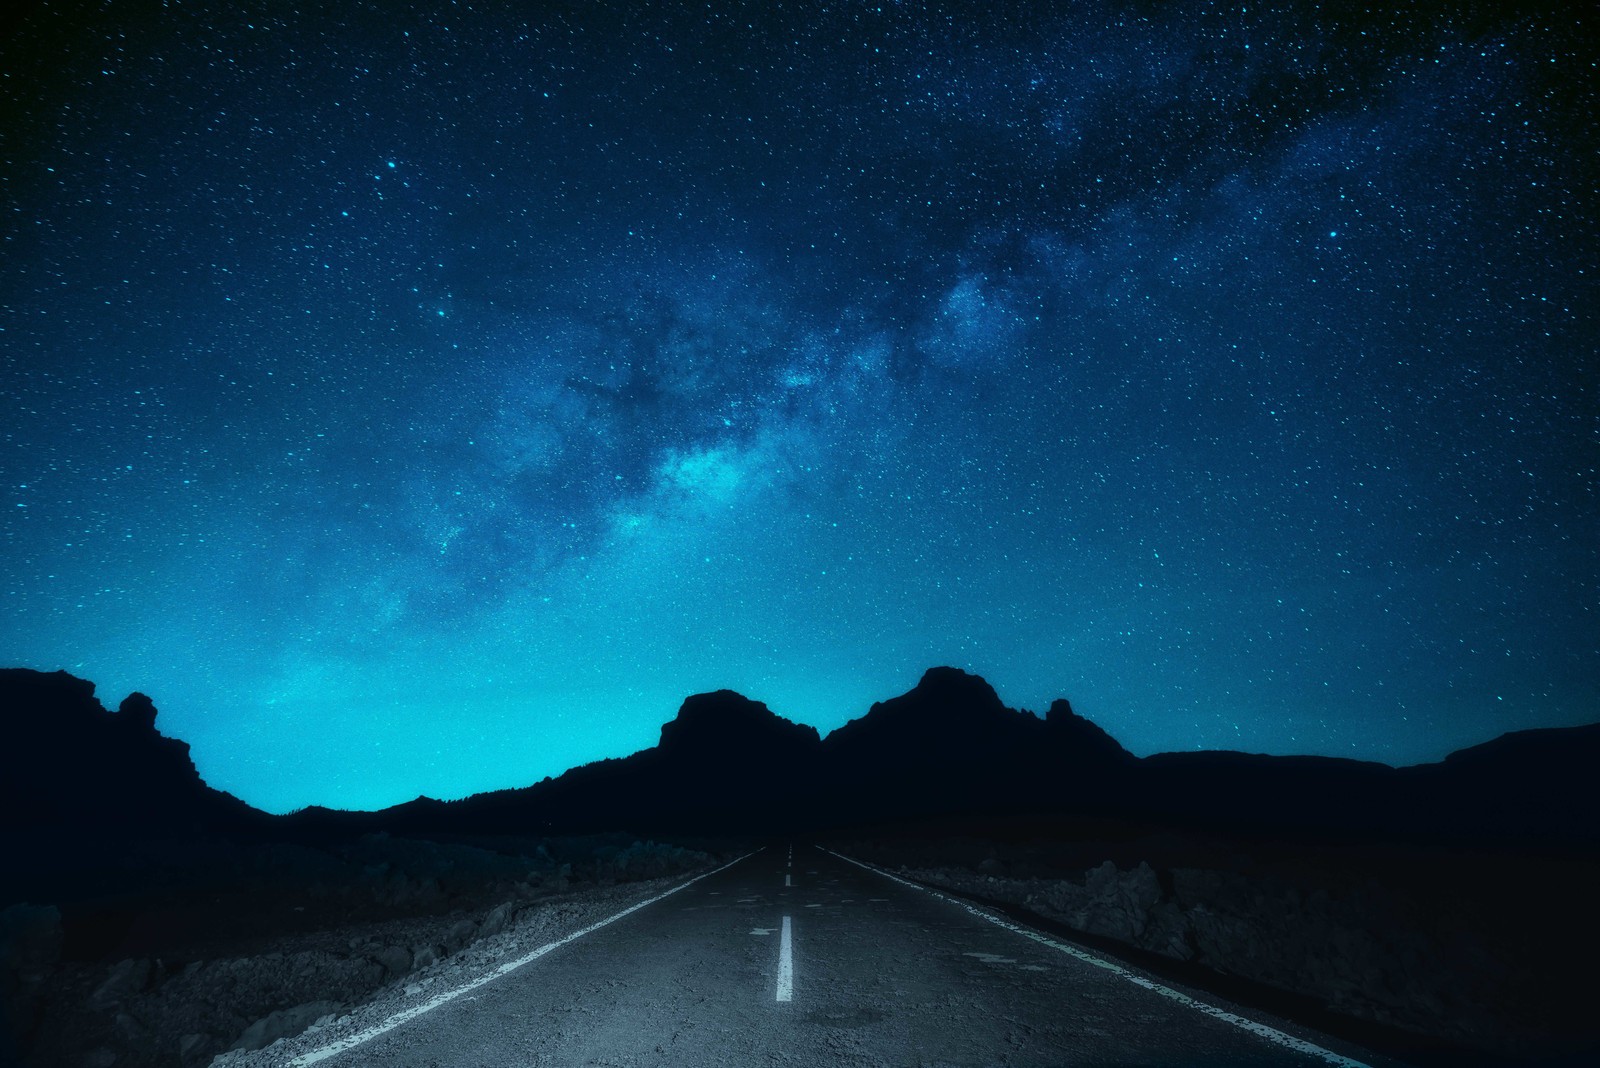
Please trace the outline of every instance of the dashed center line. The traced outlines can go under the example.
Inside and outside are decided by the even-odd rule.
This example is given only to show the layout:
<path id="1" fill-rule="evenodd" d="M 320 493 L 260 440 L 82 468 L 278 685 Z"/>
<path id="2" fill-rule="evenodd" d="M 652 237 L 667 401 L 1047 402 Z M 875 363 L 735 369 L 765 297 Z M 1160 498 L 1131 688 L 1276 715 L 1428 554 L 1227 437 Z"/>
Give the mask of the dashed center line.
<path id="1" fill-rule="evenodd" d="M 776 1002 L 788 1002 L 792 1000 L 793 982 L 793 970 L 791 924 L 791 916 L 785 915 L 782 920 L 779 965 L 776 992 Z"/>

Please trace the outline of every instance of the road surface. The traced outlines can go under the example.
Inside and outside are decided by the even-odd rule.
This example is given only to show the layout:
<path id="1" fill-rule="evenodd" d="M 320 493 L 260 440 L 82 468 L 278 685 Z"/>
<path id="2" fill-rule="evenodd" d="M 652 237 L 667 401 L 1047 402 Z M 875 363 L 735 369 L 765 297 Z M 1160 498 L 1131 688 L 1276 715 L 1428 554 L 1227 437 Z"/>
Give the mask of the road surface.
<path id="1" fill-rule="evenodd" d="M 851 1065 L 1165 1066 L 1374 1065 L 1392 1063 L 1276 1020 L 1171 987 L 820 849 L 779 844 L 761 851 L 348 1048 L 324 1048 L 294 1063 L 344 1068 L 523 1068 L 576 1065 L 644 1066 Z"/>

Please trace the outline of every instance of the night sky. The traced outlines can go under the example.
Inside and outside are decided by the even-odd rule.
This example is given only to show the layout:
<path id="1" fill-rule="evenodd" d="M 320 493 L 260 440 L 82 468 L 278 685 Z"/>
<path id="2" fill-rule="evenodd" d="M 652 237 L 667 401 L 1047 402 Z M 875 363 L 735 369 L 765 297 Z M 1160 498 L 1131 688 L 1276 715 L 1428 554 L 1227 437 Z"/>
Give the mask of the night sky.
<path id="1" fill-rule="evenodd" d="M 1580 4 L 1365 12 L 1357 5 L 761 3 L 169 3 L 29 3 L 0 30 L 0 661 L 93 678 L 108 704 L 142 689 L 211 783 L 276 812 L 311 803 L 359 808 L 515 785 L 649 745 L 688 693 L 731 687 L 826 732 L 944 663 L 984 674 L 1008 704 L 1038 710 L 1062 695 L 1137 753 L 1203 747 L 1419 762 L 1514 729 L 1600 719 L 1598 39 Z"/>

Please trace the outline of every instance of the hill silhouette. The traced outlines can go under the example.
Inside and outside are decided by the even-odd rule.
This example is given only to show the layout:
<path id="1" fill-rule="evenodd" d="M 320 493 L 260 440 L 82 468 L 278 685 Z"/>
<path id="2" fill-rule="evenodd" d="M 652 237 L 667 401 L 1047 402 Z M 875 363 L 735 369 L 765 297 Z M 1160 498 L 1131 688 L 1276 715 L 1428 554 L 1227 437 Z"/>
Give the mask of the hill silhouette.
<path id="1" fill-rule="evenodd" d="M 1058 812 L 1136 818 L 1192 827 L 1589 841 L 1600 837 L 1600 802 L 1586 784 L 1600 757 L 1600 725 L 1518 732 L 1453 754 L 1442 763 L 1402 768 L 1341 758 L 1213 752 L 1169 753 L 1138 758 L 1060 699 L 1043 716 L 1007 707 L 984 679 L 953 668 L 936 666 L 905 694 L 883 701 L 826 736 L 776 715 L 765 705 L 728 690 L 690 696 L 662 729 L 658 745 L 626 757 L 597 761 L 526 787 L 442 802 L 424 797 L 377 812 L 343 812 L 314 807 L 285 817 L 269 817 L 203 784 L 183 742 L 159 735 L 153 702 L 137 693 L 109 713 L 94 696 L 94 684 L 59 671 L 0 670 L 0 707 L 4 707 L 0 827 L 33 831 L 80 829 L 169 834 L 260 831 L 316 837 L 376 832 L 443 834 L 532 833 L 771 834 L 949 817 Z"/>

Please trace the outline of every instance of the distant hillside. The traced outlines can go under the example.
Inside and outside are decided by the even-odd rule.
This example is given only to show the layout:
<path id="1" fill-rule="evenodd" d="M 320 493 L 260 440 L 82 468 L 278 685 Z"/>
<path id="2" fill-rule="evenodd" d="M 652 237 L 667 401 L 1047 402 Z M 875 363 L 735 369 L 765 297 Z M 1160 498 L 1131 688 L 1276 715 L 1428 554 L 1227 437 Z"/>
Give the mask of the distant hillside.
<path id="1" fill-rule="evenodd" d="M 688 697 L 653 749 L 589 764 L 531 786 L 443 802 L 424 798 L 374 813 L 352 813 L 313 808 L 285 817 L 268 817 L 202 783 L 182 743 L 158 734 L 150 700 L 135 693 L 113 714 L 95 701 L 93 684 L 65 674 L 12 669 L 0 672 L 0 701 L 9 745 L 4 748 L 0 826 L 16 829 L 136 829 L 146 832 L 258 831 L 311 837 L 385 831 L 416 834 L 559 833 L 622 830 L 637 833 L 769 834 L 953 816 L 1041 812 L 1076 813 L 1228 829 L 1592 842 L 1600 839 L 1600 803 L 1588 785 L 1592 767 L 1600 766 L 1600 725 L 1520 732 L 1453 754 L 1440 764 L 1403 768 L 1336 758 L 1267 756 L 1225 752 L 1171 753 L 1136 759 L 1104 731 L 1057 700 L 1043 717 L 1006 707 L 983 679 L 952 668 L 933 668 L 909 692 L 882 702 L 827 736 L 779 717 L 764 705 L 727 690 Z"/>

